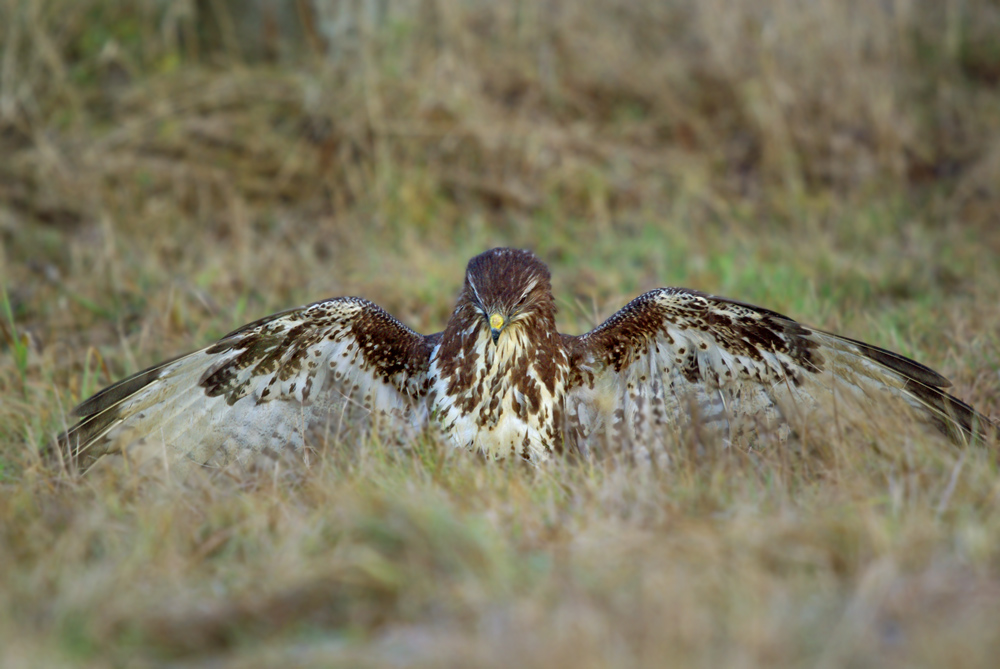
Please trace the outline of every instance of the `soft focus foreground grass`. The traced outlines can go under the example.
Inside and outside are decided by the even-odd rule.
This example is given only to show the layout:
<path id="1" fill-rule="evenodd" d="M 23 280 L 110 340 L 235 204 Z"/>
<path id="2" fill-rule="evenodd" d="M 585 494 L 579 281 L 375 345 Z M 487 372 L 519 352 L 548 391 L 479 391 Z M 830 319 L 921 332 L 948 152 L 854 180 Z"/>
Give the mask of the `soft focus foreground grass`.
<path id="1" fill-rule="evenodd" d="M 534 248 L 551 266 L 563 329 L 581 333 L 646 288 L 681 284 L 768 306 L 800 320 L 912 355 L 953 378 L 956 393 L 995 418 L 1000 412 L 1000 10 L 989 2 L 613 2 L 364 4 L 345 13 L 347 29 L 324 47 L 321 27 L 334 5 L 298 15 L 298 30 L 213 3 L 53 2 L 4 2 L 0 50 L 0 327 L 0 666 L 176 664 L 197 666 L 356 665 L 660 665 L 665 660 L 705 666 L 992 666 L 1000 650 L 1000 481 L 993 452 L 956 449 L 892 420 L 848 433 L 821 429 L 784 449 L 749 454 L 679 442 L 668 470 L 650 471 L 619 461 L 497 466 L 443 448 L 432 433 L 403 449 L 373 441 L 330 449 L 303 465 L 167 484 L 108 475 L 74 480 L 37 458 L 36 451 L 66 424 L 68 408 L 105 383 L 210 340 L 255 317 L 329 295 L 364 294 L 424 333 L 443 327 L 470 256 L 496 244 Z"/>

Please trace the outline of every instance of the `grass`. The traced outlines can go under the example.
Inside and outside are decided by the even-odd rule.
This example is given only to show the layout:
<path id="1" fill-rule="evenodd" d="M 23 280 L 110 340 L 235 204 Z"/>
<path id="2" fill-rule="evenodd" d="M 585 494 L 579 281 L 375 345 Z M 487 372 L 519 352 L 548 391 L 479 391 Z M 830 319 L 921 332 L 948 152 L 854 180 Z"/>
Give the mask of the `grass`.
<path id="1" fill-rule="evenodd" d="M 622 459 L 496 466 L 445 448 L 432 432 L 400 446 L 390 439 L 336 444 L 304 463 L 178 482 L 137 481 L 119 472 L 74 479 L 36 454 L 70 420 L 68 409 L 104 384 L 213 339 L 256 317 L 328 296 L 363 294 L 423 333 L 440 330 L 453 306 L 467 258 L 496 244 L 533 248 L 551 265 L 562 331 L 584 332 L 646 288 L 679 284 L 759 304 L 811 324 L 914 356 L 954 380 L 954 392 L 993 418 L 1000 415 L 1000 70 L 996 3 L 693 2 L 473 3 L 465 0 L 371 5 L 335 18 L 331 4 L 275 21 L 225 2 L 195 3 L 193 13 L 171 11 L 171 3 L 7 0 L 0 52 L 0 536 L 0 666 L 548 665 L 612 666 L 992 666 L 1000 648 L 1000 488 L 995 453 L 952 447 L 887 415 L 854 430 L 820 427 L 785 447 L 747 453 L 677 441 L 668 467 L 651 470 Z"/>

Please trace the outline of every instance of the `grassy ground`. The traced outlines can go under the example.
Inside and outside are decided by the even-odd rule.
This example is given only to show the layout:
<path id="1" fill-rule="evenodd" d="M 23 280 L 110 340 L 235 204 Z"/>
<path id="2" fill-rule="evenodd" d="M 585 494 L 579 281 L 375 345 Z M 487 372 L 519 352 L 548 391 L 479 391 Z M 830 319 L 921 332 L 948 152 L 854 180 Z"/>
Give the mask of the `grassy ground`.
<path id="1" fill-rule="evenodd" d="M 0 666 L 311 666 L 426 665 L 725 666 L 993 666 L 1000 651 L 1000 483 L 993 453 L 951 448 L 888 417 L 859 434 L 814 434 L 804 446 L 754 454 L 678 446 L 671 469 L 655 473 L 617 462 L 492 467 L 427 438 L 403 450 L 373 442 L 324 452 L 312 465 L 171 484 L 129 481 L 114 474 L 75 480 L 39 460 L 37 450 L 66 425 L 68 409 L 98 387 L 276 310 L 333 295 L 364 294 L 424 333 L 440 329 L 452 307 L 468 257 L 497 244 L 532 248 L 551 265 L 563 330 L 581 333 L 648 287 L 684 285 L 766 306 L 812 324 L 915 356 L 954 380 L 954 393 L 996 418 L 1000 408 L 1000 6 L 986 0 L 881 3 L 832 0 L 490 3 L 453 0 L 352 5 L 335 41 L 324 32 L 334 5 L 273 20 L 225 3 L 1 0 L 0 67 Z"/>

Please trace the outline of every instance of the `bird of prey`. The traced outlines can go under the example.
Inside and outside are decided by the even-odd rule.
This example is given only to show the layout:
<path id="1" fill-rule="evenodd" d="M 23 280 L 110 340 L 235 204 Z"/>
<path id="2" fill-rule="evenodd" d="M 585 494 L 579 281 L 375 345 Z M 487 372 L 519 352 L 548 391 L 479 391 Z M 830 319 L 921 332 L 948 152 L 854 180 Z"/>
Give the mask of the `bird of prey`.
<path id="1" fill-rule="evenodd" d="M 821 405 L 858 399 L 864 404 L 902 399 L 914 415 L 967 442 L 997 428 L 969 405 L 943 391 L 950 383 L 931 369 L 890 351 L 808 327 L 770 310 L 688 289 L 663 287 L 640 295 L 594 330 L 579 336 L 558 333 L 548 267 L 530 251 L 496 248 L 470 259 L 456 306 L 443 332 L 422 336 L 373 303 L 358 297 L 336 297 L 273 315 L 239 328 L 208 347 L 155 366 L 100 391 L 73 410 L 80 420 L 58 442 L 82 469 L 111 454 L 129 454 L 142 446 L 171 465 L 246 463 L 262 451 L 297 451 L 317 443 L 349 418 L 382 416 L 416 428 L 435 422 L 455 447 L 477 451 L 492 459 L 513 457 L 539 464 L 565 449 L 588 450 L 598 441 L 660 443 L 682 424 L 714 425 L 726 440 L 748 427 L 781 424 L 792 414 L 807 414 Z"/>

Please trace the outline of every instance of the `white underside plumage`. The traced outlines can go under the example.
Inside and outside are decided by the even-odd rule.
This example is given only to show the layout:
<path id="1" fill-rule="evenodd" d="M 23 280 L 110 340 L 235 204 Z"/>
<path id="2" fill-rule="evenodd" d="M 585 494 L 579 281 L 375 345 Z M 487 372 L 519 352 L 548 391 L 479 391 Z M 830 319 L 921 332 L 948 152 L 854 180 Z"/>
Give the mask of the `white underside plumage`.
<path id="1" fill-rule="evenodd" d="M 578 431 L 577 443 L 583 450 L 610 445 L 662 456 L 683 431 L 696 424 L 699 430 L 715 434 L 731 444 L 748 435 L 774 434 L 783 441 L 790 433 L 790 425 L 801 427 L 822 419 L 875 420 L 889 398 L 897 399 L 923 415 L 947 422 L 951 417 L 907 390 L 908 378 L 864 355 L 853 341 L 815 330 L 808 334 L 820 344 L 824 362 L 823 371 L 797 374 L 798 383 L 786 374 L 765 381 L 774 370 L 798 367 L 785 353 L 762 351 L 759 361 L 736 355 L 710 341 L 708 333 L 699 330 L 667 328 L 664 338 L 672 342 L 669 347 L 651 343 L 649 350 L 621 372 L 609 373 L 596 360 L 583 361 L 582 366 L 595 374 L 595 383 L 574 388 L 566 396 L 567 415 Z M 674 356 L 678 349 L 698 352 L 698 382 L 691 382 L 683 374 Z M 758 372 L 764 380 L 756 383 L 746 381 Z M 726 379 L 725 371 L 733 372 L 731 381 Z M 735 373 L 749 367 L 750 373 Z"/>
<path id="2" fill-rule="evenodd" d="M 514 382 L 515 378 L 509 371 L 516 356 L 523 353 L 528 345 L 520 328 L 512 327 L 504 331 L 495 345 L 491 340 L 488 329 L 468 333 L 477 338 L 474 347 L 483 363 L 478 369 L 475 383 L 466 391 L 454 396 L 449 394 L 449 381 L 442 372 L 438 358 L 440 345 L 433 351 L 429 374 L 433 380 L 433 413 L 437 418 L 444 432 L 455 447 L 477 451 L 490 459 L 525 456 L 535 463 L 546 461 L 551 455 L 545 432 L 545 418 L 552 416 L 553 407 L 562 400 L 564 389 L 560 381 L 555 386 L 555 392 L 550 392 L 534 365 L 529 363 L 527 373 L 541 393 L 542 412 L 526 412 L 521 409 L 527 401 Z M 474 407 L 466 412 L 462 407 L 468 397 L 473 398 Z M 479 393 L 476 388 L 483 388 L 486 392 Z"/>
<path id="3" fill-rule="evenodd" d="M 256 402 L 245 398 L 230 405 L 224 396 L 208 397 L 196 385 L 207 371 L 220 362 L 218 357 L 199 352 L 177 360 L 165 369 L 161 377 L 119 405 L 121 417 L 106 432 L 109 453 L 122 453 L 136 466 L 160 466 L 179 469 L 192 465 L 215 467 L 246 464 L 259 452 L 299 451 L 308 444 L 319 446 L 326 434 L 336 434 L 350 408 L 349 400 L 322 393 L 317 401 Z"/>
<path id="4" fill-rule="evenodd" d="M 419 426 L 427 422 L 426 402 L 411 403 L 391 384 L 372 377 L 357 364 L 357 347 L 351 339 L 324 342 L 322 362 L 310 369 L 308 379 L 301 373 L 282 380 L 275 374 L 255 373 L 252 368 L 243 369 L 233 378 L 232 385 L 248 384 L 239 399 L 231 403 L 225 395 L 208 396 L 201 385 L 205 378 L 231 362 L 242 352 L 238 349 L 213 354 L 207 348 L 178 359 L 164 366 L 155 380 L 110 408 L 119 416 L 94 441 L 102 441 L 104 452 L 125 454 L 135 466 L 155 466 L 159 461 L 177 470 L 192 465 L 215 467 L 247 464 L 259 453 L 299 452 L 308 446 L 316 448 L 342 435 L 343 430 L 355 427 L 371 414 L 390 415 L 403 425 Z"/>
<path id="5" fill-rule="evenodd" d="M 432 415 L 454 447 L 476 451 L 491 459 L 514 457 L 541 464 L 564 445 L 586 452 L 608 446 L 651 455 L 667 453 L 686 427 L 709 428 L 727 442 L 777 429 L 781 437 L 821 415 L 821 410 L 869 413 L 888 396 L 903 400 L 926 420 L 969 437 L 993 423 L 944 391 L 948 380 L 915 362 L 865 344 L 807 328 L 773 312 L 684 289 L 657 289 L 638 297 L 596 329 L 577 338 L 557 334 L 552 304 L 541 316 L 517 307 L 531 290 L 550 290 L 547 278 L 540 284 L 536 275 L 511 292 L 504 328 L 494 344 L 488 319 L 492 311 L 462 298 L 445 333 L 423 336 L 406 328 L 377 306 L 360 298 L 335 298 L 263 319 L 231 333 L 214 345 L 117 383 L 77 407 L 82 421 L 60 439 L 80 463 L 109 454 L 125 454 L 135 464 L 162 462 L 165 469 L 248 464 L 259 452 L 304 452 L 342 438 L 345 429 L 367 431 L 376 416 L 388 416 L 395 427 L 421 429 Z M 470 288 L 480 302 L 496 293 L 496 285 L 476 282 Z"/>

